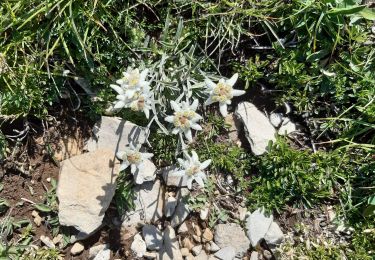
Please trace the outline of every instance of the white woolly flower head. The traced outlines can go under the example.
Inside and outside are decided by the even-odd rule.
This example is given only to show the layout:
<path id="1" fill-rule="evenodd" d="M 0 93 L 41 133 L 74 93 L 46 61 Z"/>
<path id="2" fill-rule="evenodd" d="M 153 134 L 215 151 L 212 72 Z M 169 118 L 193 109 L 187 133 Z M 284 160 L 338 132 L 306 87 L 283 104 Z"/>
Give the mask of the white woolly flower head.
<path id="1" fill-rule="evenodd" d="M 128 97 L 128 98 L 132 98 L 136 91 L 140 90 L 141 89 L 150 85 L 150 84 L 151 83 L 146 80 L 148 73 L 148 69 L 146 69 L 140 72 L 138 68 L 134 69 L 128 68 L 126 72 L 123 72 L 123 77 L 120 79 L 116 81 L 116 83 L 127 90 L 126 93 Z"/>
<path id="2" fill-rule="evenodd" d="M 193 180 L 197 182 L 200 187 L 204 187 L 204 182 L 206 179 L 206 175 L 204 171 L 209 165 L 210 165 L 211 161 L 210 159 L 205 161 L 201 163 L 196 152 L 192 150 L 192 155 L 185 154 L 185 160 L 178 157 L 178 161 L 182 169 L 173 173 L 173 175 L 178 176 L 186 176 L 187 178 L 187 185 L 189 189 L 191 189 Z"/>
<path id="3" fill-rule="evenodd" d="M 131 166 L 131 173 L 133 174 L 138 170 L 142 170 L 144 166 L 144 162 L 146 159 L 150 159 L 154 155 L 151 153 L 141 153 L 139 150 L 141 146 L 142 145 L 134 146 L 133 144 L 129 144 L 129 147 L 125 148 L 124 151 L 120 151 L 116 153 L 116 157 L 123 162 L 121 163 L 120 167 L 120 171 L 122 171 Z"/>
<path id="4" fill-rule="evenodd" d="M 193 141 L 192 140 L 192 133 L 191 129 L 198 130 L 202 130 L 202 128 L 197 122 L 203 118 L 195 112 L 198 106 L 198 100 L 194 100 L 192 104 L 189 104 L 189 102 L 184 102 L 178 103 L 174 101 L 170 102 L 171 106 L 174 111 L 174 115 L 165 117 L 165 121 L 173 124 L 174 128 L 172 131 L 173 134 L 183 133 L 189 142 Z"/>
<path id="5" fill-rule="evenodd" d="M 119 80 L 116 82 L 120 85 L 112 84 L 109 86 L 119 94 L 116 97 L 117 101 L 114 102 L 112 109 L 114 111 L 124 108 L 130 108 L 134 111 L 143 111 L 148 119 L 149 117 L 150 111 L 154 102 L 154 93 L 150 89 L 150 83 L 145 81 L 143 75 L 145 71 L 147 76 L 147 70 L 145 70 L 140 73 L 141 81 L 136 85 L 127 85 L 126 82 L 133 84 L 136 84 L 135 79 L 129 80 Z M 134 70 L 130 72 L 127 74 L 135 73 Z"/>
<path id="6" fill-rule="evenodd" d="M 239 96 L 245 94 L 246 91 L 233 89 L 233 87 L 236 82 L 238 78 L 238 72 L 229 79 L 220 79 L 218 83 L 212 82 L 208 77 L 205 81 L 207 88 L 207 92 L 209 93 L 209 97 L 205 103 L 205 105 L 209 105 L 216 102 L 219 102 L 220 113 L 225 117 L 227 114 L 227 105 L 231 105 L 231 99 L 235 96 Z"/>
<path id="7" fill-rule="evenodd" d="M 149 87 L 145 87 L 142 91 L 137 91 L 132 98 L 129 103 L 128 106 L 130 108 L 134 111 L 138 111 L 138 112 L 142 111 L 144 112 L 147 119 L 149 118 L 150 111 L 154 102 L 154 97 L 153 92 L 149 91 Z"/>

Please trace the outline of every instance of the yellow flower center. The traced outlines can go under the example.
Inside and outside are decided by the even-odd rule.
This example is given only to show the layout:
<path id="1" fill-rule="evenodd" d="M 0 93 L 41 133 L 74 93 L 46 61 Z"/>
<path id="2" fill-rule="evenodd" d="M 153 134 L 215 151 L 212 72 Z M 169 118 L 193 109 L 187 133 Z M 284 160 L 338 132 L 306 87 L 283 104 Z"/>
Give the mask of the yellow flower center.
<path id="1" fill-rule="evenodd" d="M 141 162 L 141 153 L 134 151 L 135 152 L 130 152 L 125 155 L 128 162 L 132 164 L 136 164 L 140 162 Z"/>
<path id="2" fill-rule="evenodd" d="M 231 86 L 223 82 L 219 82 L 216 86 L 213 91 L 213 98 L 212 96 L 213 101 L 224 102 L 233 98 L 232 91 L 233 90 Z"/>
<path id="3" fill-rule="evenodd" d="M 130 72 L 127 77 L 124 78 L 124 81 L 128 83 L 129 87 L 133 88 L 134 87 L 138 85 L 139 84 L 140 76 L 139 72 L 136 70 L 134 70 Z"/>
<path id="4" fill-rule="evenodd" d="M 200 168 L 198 166 L 194 166 L 186 170 L 186 174 L 189 176 L 192 176 L 196 174 L 200 171 Z"/>
<path id="5" fill-rule="evenodd" d="M 189 111 L 185 111 L 183 112 L 177 112 L 175 113 L 174 124 L 176 127 L 185 128 L 189 128 L 190 126 L 190 118 L 191 120 L 193 116 L 194 118 L 195 112 Z"/>

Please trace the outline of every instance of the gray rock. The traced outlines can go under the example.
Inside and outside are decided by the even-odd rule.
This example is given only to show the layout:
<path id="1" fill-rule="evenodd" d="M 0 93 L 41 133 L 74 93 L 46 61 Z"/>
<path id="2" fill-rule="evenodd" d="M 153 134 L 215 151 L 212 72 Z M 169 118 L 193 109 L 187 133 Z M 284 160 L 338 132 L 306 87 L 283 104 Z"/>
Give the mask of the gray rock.
<path id="1" fill-rule="evenodd" d="M 264 215 L 264 211 L 262 209 L 258 209 L 255 211 L 247 218 L 246 223 L 247 234 L 250 239 L 252 246 L 255 247 L 258 243 L 265 235 L 269 229 L 273 221 L 273 216 L 267 217 Z"/>
<path id="2" fill-rule="evenodd" d="M 231 246 L 228 246 L 221 249 L 213 255 L 217 258 L 221 260 L 232 260 L 234 259 L 236 254 L 235 249 L 235 248 Z"/>
<path id="3" fill-rule="evenodd" d="M 134 239 L 131 245 L 131 249 L 132 251 L 135 256 L 141 258 L 146 252 L 146 244 L 145 242 L 139 234 L 136 234 L 134 237 Z"/>
<path id="4" fill-rule="evenodd" d="M 235 250 L 235 256 L 242 257 L 246 253 L 249 247 L 250 242 L 244 231 L 239 224 L 232 223 L 226 224 L 220 224 L 215 227 L 214 239 L 216 244 L 221 248 L 229 247 L 233 247 Z"/>
<path id="5" fill-rule="evenodd" d="M 172 166 L 165 167 L 160 170 L 159 169 L 159 174 L 161 174 L 166 185 L 169 186 L 183 187 L 187 187 L 187 178 L 184 174 L 184 176 L 177 176 L 173 173 L 179 169 L 174 165 Z"/>
<path id="6" fill-rule="evenodd" d="M 179 243 L 174 230 L 171 226 L 169 226 L 165 228 L 163 237 L 164 241 L 163 247 L 160 251 L 160 255 L 159 259 L 166 260 L 182 260 L 183 258 L 182 254 L 181 253 Z"/>
<path id="7" fill-rule="evenodd" d="M 243 123 L 246 135 L 246 137 L 250 144 L 252 152 L 256 155 L 260 155 L 266 152 L 268 145 L 269 141 L 275 141 L 275 129 L 270 122 L 266 116 L 261 112 L 252 104 L 248 102 L 243 102 L 238 105 L 236 110 L 236 114 Z"/>
<path id="8" fill-rule="evenodd" d="M 160 184 L 160 180 L 156 180 L 154 183 L 150 182 L 146 182 L 141 185 L 137 185 L 134 189 L 135 197 L 133 202 L 136 208 L 132 211 L 126 212 L 124 216 L 123 226 L 136 226 L 141 225 L 147 223 L 154 223 L 162 217 L 163 213 L 164 195 L 164 191 Z"/>
<path id="9" fill-rule="evenodd" d="M 282 124 L 278 131 L 278 134 L 281 135 L 288 135 L 292 133 L 297 131 L 297 127 L 296 126 L 289 118 L 285 118 L 285 119 Z"/>
<path id="10" fill-rule="evenodd" d="M 264 237 L 264 238 L 269 245 L 279 245 L 283 240 L 284 236 L 282 231 L 279 226 L 276 222 L 272 222 L 267 232 Z"/>
<path id="11" fill-rule="evenodd" d="M 117 117 L 112 117 L 102 116 L 100 122 L 98 122 L 94 128 L 94 133 L 95 137 L 88 140 L 85 148 L 89 151 L 94 151 L 101 148 L 107 148 L 115 153 L 122 149 L 130 143 L 136 144 L 137 143 L 142 144 L 146 141 L 146 136 L 145 129 L 130 122 L 121 119 Z"/>
<path id="12" fill-rule="evenodd" d="M 200 250 L 202 251 L 193 259 L 196 260 L 208 260 L 208 256 L 204 250 Z"/>
<path id="13" fill-rule="evenodd" d="M 172 216 L 175 211 L 177 205 L 177 201 L 176 198 L 172 197 L 168 197 L 166 200 L 164 208 L 164 214 L 167 218 L 168 217 Z"/>
<path id="14" fill-rule="evenodd" d="M 184 222 L 179 226 L 178 230 L 178 234 L 184 233 L 188 232 L 188 228 L 185 222 Z"/>
<path id="15" fill-rule="evenodd" d="M 210 252 L 216 252 L 220 250 L 220 248 L 217 244 L 212 241 L 210 243 Z"/>
<path id="16" fill-rule="evenodd" d="M 208 216 L 209 211 L 209 207 L 205 207 L 204 209 L 203 207 L 200 211 L 200 219 L 202 220 L 206 220 Z"/>
<path id="17" fill-rule="evenodd" d="M 55 248 L 55 244 L 53 242 L 49 237 L 43 235 L 39 237 L 41 238 L 40 239 L 44 245 L 45 245 L 49 248 L 55 249 L 53 248 Z"/>
<path id="18" fill-rule="evenodd" d="M 271 113 L 270 116 L 270 120 L 271 124 L 275 127 L 279 127 L 283 120 L 283 117 L 281 113 Z"/>
<path id="19" fill-rule="evenodd" d="M 101 226 L 104 215 L 111 202 L 115 192 L 116 186 L 116 180 L 119 170 L 119 163 L 115 160 L 115 156 L 113 151 L 105 149 L 99 149 L 95 151 L 79 155 L 61 162 L 61 168 L 57 190 L 57 194 L 59 201 L 59 220 L 61 225 L 74 227 L 81 232 L 81 237 L 87 236 Z"/>
<path id="20" fill-rule="evenodd" d="M 178 203 L 174 214 L 171 220 L 171 223 L 172 227 L 175 227 L 181 224 L 186 219 L 190 212 L 190 211 L 186 202 L 187 198 L 189 194 L 189 190 L 186 188 L 181 188 L 177 195 L 177 199 Z"/>
<path id="21" fill-rule="evenodd" d="M 258 260 L 259 256 L 259 253 L 256 251 L 254 251 L 251 253 L 250 260 Z"/>
<path id="22" fill-rule="evenodd" d="M 141 171 L 137 170 L 134 174 L 134 179 L 136 184 L 142 184 L 145 182 L 154 181 L 156 177 L 156 167 L 152 161 L 148 159 L 143 162 L 144 164 L 143 170 Z"/>
<path id="23" fill-rule="evenodd" d="M 163 239 L 162 232 L 152 225 L 144 225 L 142 229 L 142 234 L 146 244 L 148 250 L 158 250 L 162 247 L 163 241 Z"/>
<path id="24" fill-rule="evenodd" d="M 95 257 L 93 260 L 110 260 L 111 252 L 109 248 L 104 248 L 106 249 L 101 250 Z"/>
<path id="25" fill-rule="evenodd" d="M 191 251 L 192 251 L 193 255 L 194 255 L 196 256 L 200 254 L 203 248 L 202 245 L 196 245 L 198 246 L 194 246 Z"/>
<path id="26" fill-rule="evenodd" d="M 107 248 L 108 248 L 108 245 L 106 244 L 101 244 L 94 246 L 89 249 L 89 259 L 93 259 L 102 251 Z"/>

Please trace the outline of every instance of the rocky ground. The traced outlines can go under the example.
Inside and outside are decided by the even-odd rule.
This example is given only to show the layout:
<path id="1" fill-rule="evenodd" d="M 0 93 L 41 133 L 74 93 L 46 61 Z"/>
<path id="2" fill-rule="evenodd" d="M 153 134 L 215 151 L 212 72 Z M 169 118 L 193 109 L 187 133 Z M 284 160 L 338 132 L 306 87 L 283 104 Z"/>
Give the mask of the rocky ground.
<path id="1" fill-rule="evenodd" d="M 134 177 L 135 185 L 128 204 L 133 206 L 120 216 L 113 203 L 113 199 L 116 189 L 116 181 L 119 176 L 119 162 L 114 154 L 130 143 L 146 144 L 147 134 L 144 128 L 118 118 L 103 116 L 92 129 L 87 127 L 85 135 L 79 127 L 66 136 L 60 136 L 56 139 L 55 156 L 57 163 L 35 162 L 28 167 L 35 167 L 40 174 L 33 174 L 29 185 L 23 176 L 7 176 L 17 189 L 20 185 L 28 187 L 34 194 L 25 191 L 15 193 L 9 190 L 11 186 L 5 185 L 1 195 L 9 198 L 10 194 L 17 194 L 26 206 L 12 212 L 15 217 L 24 213 L 33 221 L 37 231 L 35 235 L 38 247 L 59 248 L 66 259 L 202 259 L 277 259 L 281 257 L 288 258 L 292 253 L 292 246 L 287 251 L 279 249 L 283 246 L 295 244 L 295 239 L 309 240 L 311 236 L 334 234 L 333 228 L 329 229 L 334 213 L 327 208 L 327 214 L 318 213 L 312 216 L 301 216 L 300 212 L 291 212 L 290 216 L 278 216 L 278 220 L 268 215 L 261 208 L 249 213 L 245 207 L 244 198 L 233 193 L 233 180 L 227 176 L 217 176 L 216 187 L 213 191 L 214 204 L 204 203 L 197 208 L 192 208 L 188 198 L 199 190 L 195 185 L 192 190 L 188 190 L 186 177 L 178 177 L 173 174 L 178 166 L 174 165 L 158 169 L 151 160 L 146 161 L 147 166 Z M 297 126 L 288 119 L 286 114 L 271 114 L 269 117 L 248 102 L 239 104 L 235 114 L 229 115 L 225 120 L 231 125 L 228 137 L 238 144 L 248 142 L 254 155 L 259 155 L 266 151 L 269 140 L 274 140 L 275 133 L 284 134 L 291 134 L 297 131 Z M 57 179 L 55 203 L 60 232 L 51 232 L 51 221 L 40 207 L 32 207 L 41 202 L 45 202 L 44 193 L 52 189 L 51 179 Z M 312 218 L 320 228 L 307 235 L 305 231 L 298 235 L 293 227 L 297 221 L 311 226 Z M 209 221 L 209 215 L 218 216 L 215 222 Z M 37 141 L 41 147 L 46 140 L 40 137 Z M 220 214 L 225 211 L 230 213 L 225 218 Z"/>

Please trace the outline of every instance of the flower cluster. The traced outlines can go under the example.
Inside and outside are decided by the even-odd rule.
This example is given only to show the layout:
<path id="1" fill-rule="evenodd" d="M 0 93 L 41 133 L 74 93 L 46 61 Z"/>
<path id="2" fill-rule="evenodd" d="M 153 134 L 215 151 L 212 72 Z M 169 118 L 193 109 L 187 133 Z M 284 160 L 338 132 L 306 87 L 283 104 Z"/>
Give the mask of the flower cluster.
<path id="1" fill-rule="evenodd" d="M 218 83 L 216 84 L 209 79 L 206 79 L 205 82 L 207 86 L 207 90 L 209 94 L 209 97 L 205 103 L 205 105 L 209 105 L 216 102 L 220 102 L 219 103 L 220 112 L 224 117 L 227 116 L 227 105 L 231 105 L 231 100 L 234 96 L 238 96 L 243 95 L 246 91 L 233 89 L 233 87 L 236 82 L 238 78 L 238 74 L 236 72 L 231 78 L 227 80 L 223 79 L 220 79 Z"/>
<path id="2" fill-rule="evenodd" d="M 113 105 L 113 109 L 117 110 L 125 107 L 130 108 L 134 111 L 143 111 L 148 119 L 149 117 L 149 111 L 154 104 L 154 94 L 150 88 L 151 82 L 147 81 L 148 70 L 139 71 L 139 69 L 128 69 L 123 75 L 122 79 L 117 80 L 115 84 L 111 84 L 111 88 L 118 92 L 117 100 Z M 174 101 L 170 101 L 171 108 L 174 110 L 173 115 L 169 115 L 165 117 L 165 121 L 173 125 L 172 134 L 179 134 L 182 139 L 182 135 L 191 143 L 193 139 L 192 130 L 200 131 L 202 128 L 198 122 L 203 119 L 196 111 L 199 105 L 199 101 L 195 98 L 191 104 L 188 100 L 180 102 Z M 246 91 L 232 89 L 238 78 L 237 72 L 229 79 L 220 79 L 218 83 L 214 83 L 209 79 L 205 79 L 206 91 L 208 98 L 205 103 L 205 106 L 218 102 L 219 104 L 220 112 L 223 116 L 227 116 L 227 106 L 231 104 L 231 99 L 235 96 L 243 95 Z M 185 153 L 185 159 L 178 158 L 181 169 L 174 173 L 176 176 L 186 176 L 188 188 L 191 189 L 194 179 L 203 188 L 206 177 L 204 171 L 210 164 L 212 160 L 207 160 L 201 163 L 196 152 L 193 150 L 191 156 Z M 123 151 L 117 153 L 117 156 L 122 162 L 120 170 L 124 170 L 131 165 L 131 171 L 134 175 L 144 167 L 143 161 L 150 158 L 154 155 L 147 153 L 143 153 L 139 152 L 139 146 L 135 147 L 131 145 Z"/>
<path id="3" fill-rule="evenodd" d="M 211 161 L 210 159 L 205 161 L 201 163 L 196 152 L 192 150 L 192 155 L 185 154 L 186 159 L 184 160 L 178 157 L 178 161 L 182 169 L 174 173 L 175 176 L 186 176 L 187 178 L 187 185 L 189 189 L 191 189 L 193 180 L 197 182 L 200 187 L 204 187 L 204 181 L 206 180 L 206 176 L 204 172 L 202 171 L 205 169 L 210 165 Z"/>
<path id="4" fill-rule="evenodd" d="M 116 96 L 117 100 L 113 105 L 113 109 L 117 110 L 125 107 L 130 108 L 134 111 L 143 111 L 148 119 L 149 117 L 151 107 L 154 100 L 152 91 L 150 89 L 150 83 L 146 79 L 149 70 L 146 69 L 140 72 L 139 69 L 129 69 L 123 73 L 123 77 L 115 82 L 118 84 L 110 84 L 111 88 L 115 90 L 119 94 Z"/>
<path id="5" fill-rule="evenodd" d="M 133 174 L 138 170 L 142 170 L 144 166 L 144 162 L 146 159 L 150 159 L 154 155 L 151 153 L 143 153 L 139 152 L 140 146 L 135 146 L 129 143 L 129 147 L 125 148 L 125 150 L 120 152 L 117 152 L 116 155 L 117 158 L 122 161 L 121 165 L 120 166 L 120 171 L 124 170 L 130 166 L 131 168 L 131 173 Z"/>
<path id="6" fill-rule="evenodd" d="M 192 140 L 192 134 L 191 129 L 198 130 L 198 131 L 203 129 L 197 122 L 203 118 L 195 112 L 198 106 L 198 101 L 196 98 L 191 105 L 189 102 L 184 102 L 178 103 L 174 101 L 170 102 L 173 110 L 175 111 L 173 116 L 166 116 L 165 121 L 173 124 L 174 128 L 172 131 L 173 134 L 184 134 L 188 141 L 191 142 Z"/>

